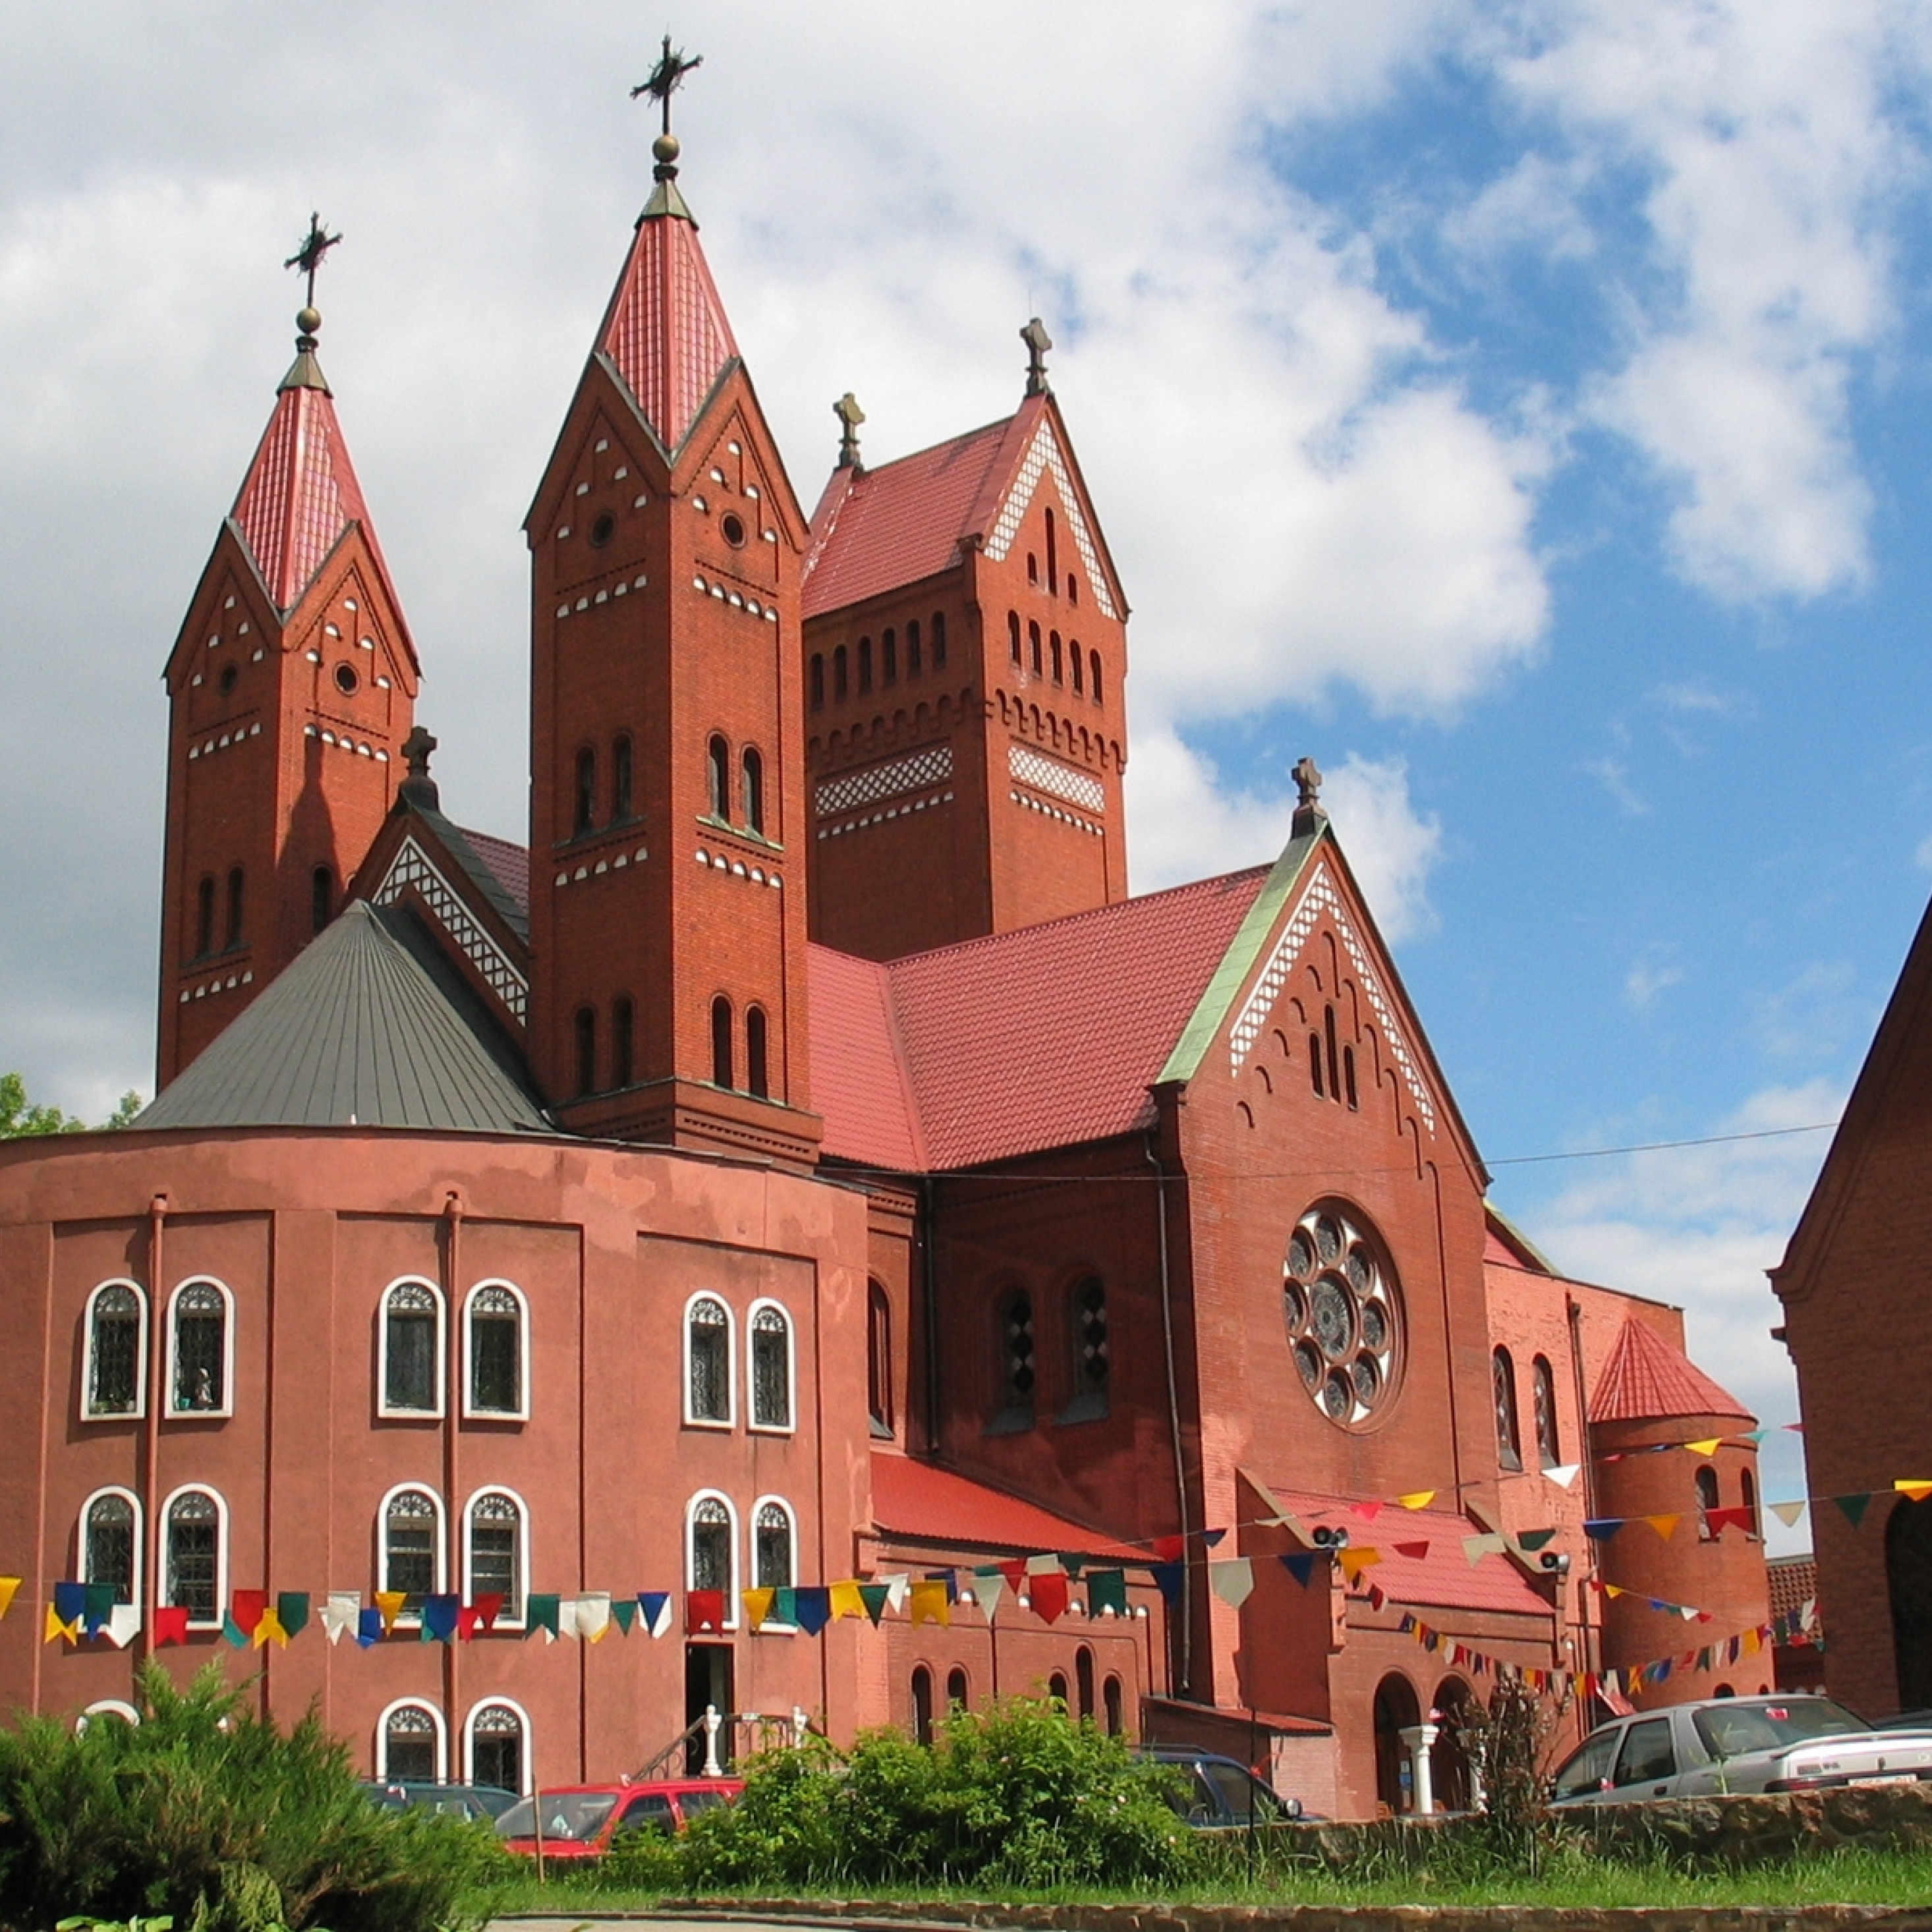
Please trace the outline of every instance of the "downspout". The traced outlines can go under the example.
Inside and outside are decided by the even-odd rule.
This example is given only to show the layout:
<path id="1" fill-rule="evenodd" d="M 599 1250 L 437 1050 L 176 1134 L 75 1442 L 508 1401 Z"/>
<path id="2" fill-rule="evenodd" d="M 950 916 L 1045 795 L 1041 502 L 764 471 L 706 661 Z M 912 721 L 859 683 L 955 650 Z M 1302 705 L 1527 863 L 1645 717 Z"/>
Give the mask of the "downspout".
<path id="1" fill-rule="evenodd" d="M 1156 1150 L 1155 1129 L 1148 1130 L 1145 1156 L 1155 1175 L 1160 1294 L 1165 1364 L 1176 1490 L 1178 1529 L 1183 1540 L 1184 1580 L 1180 1600 L 1179 1673 L 1183 1693 L 1191 1689 L 1191 1545 L 1189 1541 L 1189 1514 L 1174 1334 L 1166 1197 L 1167 1176 Z"/>
<path id="2" fill-rule="evenodd" d="M 1583 1370 L 1580 1306 L 1575 1297 L 1566 1292 L 1566 1314 L 1570 1336 L 1573 1376 L 1579 1421 L 1579 1438 L 1575 1448 L 1581 1467 L 1586 1518 L 1594 1520 L 1598 1512 L 1594 1461 L 1589 1441 L 1587 1394 Z M 1586 1644 L 1585 1668 L 1594 1672 L 1601 1672 L 1601 1625 L 1588 1620 L 1584 1578 L 1578 1578 L 1579 1618 Z M 1594 1572 L 1597 1567 L 1596 1549 L 1590 1538 L 1582 1539 L 1582 1546 Z"/>
<path id="3" fill-rule="evenodd" d="M 143 1663 L 154 1656 L 153 1620 L 160 1594 L 160 1533 L 156 1516 L 158 1499 L 158 1450 L 166 1361 L 166 1317 L 163 1311 L 164 1225 L 170 1207 L 166 1191 L 156 1191 L 150 1202 L 148 1260 L 149 1336 L 146 1362 L 147 1388 L 144 1432 L 142 1534 L 144 1550 L 139 1656 Z"/>
<path id="4" fill-rule="evenodd" d="M 924 1376 L 926 1399 L 926 1444 L 928 1453 L 936 1456 L 940 1448 L 940 1376 L 938 1342 L 938 1298 L 936 1260 L 936 1192 L 934 1177 L 929 1173 L 920 1178 L 924 1207 L 921 1260 Z"/>
<path id="5" fill-rule="evenodd" d="M 464 1209 L 459 1193 L 453 1188 L 447 1192 L 444 1213 L 443 1290 L 446 1328 L 444 1447 L 445 1522 L 452 1540 L 448 1549 L 454 1558 L 459 1600 L 464 1596 L 463 1562 L 467 1525 L 458 1496 L 458 1433 L 463 1390 L 466 1318 L 459 1306 L 460 1243 Z M 453 1780 L 467 1780 L 461 1742 L 467 1730 L 459 1716 L 458 1634 L 453 1631 L 443 1647 L 444 1704 L 448 1754 L 445 1774 Z M 530 1366 L 526 1361 L 519 1365 L 527 1377 Z"/>

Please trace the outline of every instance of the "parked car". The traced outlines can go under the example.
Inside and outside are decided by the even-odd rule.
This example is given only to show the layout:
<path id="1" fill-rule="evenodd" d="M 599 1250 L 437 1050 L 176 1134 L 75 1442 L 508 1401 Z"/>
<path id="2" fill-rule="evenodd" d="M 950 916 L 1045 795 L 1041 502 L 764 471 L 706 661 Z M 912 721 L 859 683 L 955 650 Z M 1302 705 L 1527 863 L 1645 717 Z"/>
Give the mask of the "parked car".
<path id="1" fill-rule="evenodd" d="M 514 1803 L 496 1820 L 498 1834 L 511 1851 L 533 1856 L 538 1850 L 538 1804 L 541 1804 L 542 1850 L 544 1857 L 585 1861 L 603 1856 L 619 1834 L 642 1828 L 676 1832 L 700 1812 L 734 1801 L 744 1788 L 740 1779 L 678 1778 L 556 1788 Z"/>
<path id="2" fill-rule="evenodd" d="M 394 1781 L 368 1780 L 362 1787 L 380 1808 L 394 1809 L 412 1808 L 427 1810 L 437 1814 L 494 1822 L 501 1814 L 518 1802 L 517 1793 L 503 1788 L 486 1785 L 408 1780 Z"/>
<path id="3" fill-rule="evenodd" d="M 1878 1730 L 1832 1700 L 1816 1695 L 1774 1695 L 1706 1700 L 1615 1720 L 1596 1729 L 1556 1774 L 1552 1802 L 1557 1805 L 1606 1804 L 1723 1793 L 1779 1792 L 1844 1786 L 1932 1780 L 1932 1730 Z"/>
<path id="4" fill-rule="evenodd" d="M 1279 1823 L 1299 1819 L 1304 1814 L 1299 1799 L 1282 1798 L 1244 1765 L 1232 1759 L 1180 1746 L 1156 1744 L 1146 1748 L 1141 1755 L 1182 1773 L 1185 1781 L 1167 1794 L 1177 1815 L 1196 1829 L 1216 1830 Z"/>

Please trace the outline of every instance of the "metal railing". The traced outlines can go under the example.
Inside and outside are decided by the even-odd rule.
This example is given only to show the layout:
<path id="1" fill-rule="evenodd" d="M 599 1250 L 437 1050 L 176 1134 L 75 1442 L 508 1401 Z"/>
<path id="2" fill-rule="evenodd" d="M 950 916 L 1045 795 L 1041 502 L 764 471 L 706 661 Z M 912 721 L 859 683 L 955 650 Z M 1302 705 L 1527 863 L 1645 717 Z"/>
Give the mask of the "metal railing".
<path id="1" fill-rule="evenodd" d="M 802 1708 L 795 1706 L 789 1714 L 720 1713 L 714 1706 L 706 1706 L 705 1711 L 632 1776 L 633 1784 L 686 1774 L 716 1778 L 741 1756 L 777 1747 L 802 1745 L 807 1736 L 818 1729 Z"/>

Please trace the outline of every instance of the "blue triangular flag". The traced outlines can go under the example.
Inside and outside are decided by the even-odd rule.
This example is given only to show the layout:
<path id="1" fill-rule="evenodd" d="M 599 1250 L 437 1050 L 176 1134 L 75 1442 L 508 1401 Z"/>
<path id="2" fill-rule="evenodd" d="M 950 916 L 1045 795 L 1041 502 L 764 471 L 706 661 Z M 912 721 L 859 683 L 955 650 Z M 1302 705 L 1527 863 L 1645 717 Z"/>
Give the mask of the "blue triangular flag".
<path id="1" fill-rule="evenodd" d="M 382 1635 L 382 1618 L 380 1608 L 372 1606 L 361 1610 L 358 1614 L 355 1640 L 358 1646 L 365 1649 L 380 1640 Z"/>
<path id="2" fill-rule="evenodd" d="M 455 1636 L 461 1602 L 457 1594 L 430 1594 L 424 1600 L 422 1628 L 423 1641 L 451 1642 Z"/>
<path id="3" fill-rule="evenodd" d="M 1280 1560 L 1299 1586 L 1306 1589 L 1310 1584 L 1318 1558 L 1314 1552 L 1280 1552 Z"/>
<path id="4" fill-rule="evenodd" d="M 1182 1562 L 1154 1563 L 1149 1566 L 1154 1581 L 1166 1600 L 1171 1604 L 1179 1602 L 1184 1586 L 1186 1566 Z"/>
<path id="5" fill-rule="evenodd" d="M 63 1625 L 72 1625 L 81 1621 L 87 1612 L 87 1586 L 76 1582 L 56 1582 L 53 1586 L 53 1605 L 56 1617 Z"/>
<path id="6" fill-rule="evenodd" d="M 1582 1525 L 1585 1534 L 1596 1540 L 1606 1541 L 1612 1538 L 1623 1526 L 1623 1518 L 1587 1519 Z"/>
<path id="7" fill-rule="evenodd" d="M 654 1639 L 663 1637 L 669 1628 L 671 1619 L 671 1596 L 669 1592 L 645 1591 L 637 1593 L 647 1633 Z"/>
<path id="8" fill-rule="evenodd" d="M 818 1636 L 830 1620 L 830 1591 L 827 1586 L 800 1588 L 795 1592 L 796 1626 L 809 1636 Z"/>

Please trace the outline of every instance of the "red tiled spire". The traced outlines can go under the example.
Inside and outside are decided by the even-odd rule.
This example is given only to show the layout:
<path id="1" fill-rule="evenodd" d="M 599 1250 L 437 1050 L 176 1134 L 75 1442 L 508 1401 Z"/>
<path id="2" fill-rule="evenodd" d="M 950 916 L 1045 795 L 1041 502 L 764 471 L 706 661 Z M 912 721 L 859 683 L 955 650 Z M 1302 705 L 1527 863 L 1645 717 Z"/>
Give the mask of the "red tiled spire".
<path id="1" fill-rule="evenodd" d="M 1753 1419 L 1742 1405 L 1643 1322 L 1628 1317 L 1617 1338 L 1590 1400 L 1588 1419 L 1592 1424 L 1699 1416 Z"/>

